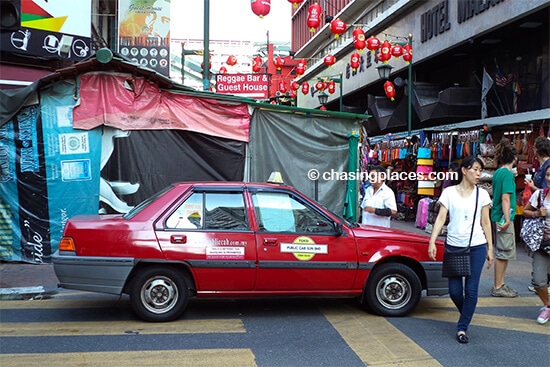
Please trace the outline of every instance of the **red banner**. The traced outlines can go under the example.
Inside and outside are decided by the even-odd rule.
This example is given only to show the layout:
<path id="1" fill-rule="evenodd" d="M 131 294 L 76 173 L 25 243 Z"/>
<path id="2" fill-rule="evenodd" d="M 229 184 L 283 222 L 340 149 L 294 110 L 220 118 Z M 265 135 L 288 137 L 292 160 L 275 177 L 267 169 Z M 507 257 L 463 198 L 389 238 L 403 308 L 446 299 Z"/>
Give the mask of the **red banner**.
<path id="1" fill-rule="evenodd" d="M 216 92 L 222 94 L 230 94 L 258 99 L 267 99 L 269 96 L 269 74 L 218 74 L 216 77 Z"/>

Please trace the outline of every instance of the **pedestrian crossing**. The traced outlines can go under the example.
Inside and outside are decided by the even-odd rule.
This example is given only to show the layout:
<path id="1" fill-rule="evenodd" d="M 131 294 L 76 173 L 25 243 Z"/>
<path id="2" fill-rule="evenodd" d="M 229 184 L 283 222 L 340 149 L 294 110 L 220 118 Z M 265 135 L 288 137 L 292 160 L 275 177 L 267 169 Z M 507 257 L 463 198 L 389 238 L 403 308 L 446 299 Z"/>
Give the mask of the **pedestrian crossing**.
<path id="1" fill-rule="evenodd" d="M 0 327 L 0 338 L 2 367 L 54 365 L 58 367 L 88 366 L 129 367 L 151 366 L 152 361 L 157 361 L 154 366 L 245 366 L 262 366 L 257 354 L 274 352 L 256 347 L 247 325 L 232 307 L 224 314 L 224 307 L 232 301 L 223 301 L 218 304 L 207 304 L 206 310 L 202 311 L 200 301 L 194 308 L 192 316 L 166 323 L 149 323 L 136 319 L 132 312 L 127 299 L 106 301 L 100 298 L 81 298 L 74 292 L 49 299 L 30 301 L 0 301 L 1 322 Z M 396 321 L 366 313 L 352 302 L 328 302 L 324 300 L 314 300 L 306 305 L 318 310 L 341 339 L 364 366 L 378 366 L 432 367 L 443 365 L 425 349 L 415 342 L 413 335 L 407 335 L 394 325 Z M 510 299 L 484 297 L 480 300 L 471 325 L 545 336 L 549 336 L 547 325 L 538 325 L 532 317 L 513 317 L 500 315 L 498 311 L 515 307 L 530 310 L 535 314 L 540 302 L 537 297 L 521 297 Z M 55 353 L 47 353 L 47 347 L 40 351 L 19 349 L 15 353 L 7 344 L 11 342 L 24 343 L 30 339 L 34 344 L 42 340 L 57 340 L 68 345 L 67 338 L 87 338 L 102 337 L 103 342 L 132 335 L 147 336 L 156 340 L 168 336 L 172 342 L 175 336 L 180 343 L 175 345 L 161 343 L 161 350 L 150 345 L 137 349 L 133 345 L 126 350 L 86 350 L 78 351 L 55 348 Z M 423 297 L 419 306 L 408 318 L 455 324 L 459 315 L 449 297 Z M 284 340 L 291 337 L 278 329 L 280 320 L 274 317 L 261 322 L 265 328 L 273 328 L 277 338 Z M 36 319 L 42 311 L 55 316 L 55 321 Z M 185 342 L 190 336 L 201 339 L 190 345 Z M 28 321 L 22 321 L 22 315 L 37 313 Z M 90 321 L 83 321 L 91 310 L 96 310 Z M 115 306 L 120 312 L 112 314 L 107 311 Z M 9 320 L 9 313 L 18 316 L 16 321 Z M 283 313 L 283 317 L 294 316 L 292 308 L 288 315 Z M 211 316 L 208 309 L 216 309 L 215 315 Z M 83 313 L 81 317 L 73 317 L 79 312 Z M 105 311 L 105 318 L 98 317 Z M 119 319 L 121 314 L 126 319 Z"/>

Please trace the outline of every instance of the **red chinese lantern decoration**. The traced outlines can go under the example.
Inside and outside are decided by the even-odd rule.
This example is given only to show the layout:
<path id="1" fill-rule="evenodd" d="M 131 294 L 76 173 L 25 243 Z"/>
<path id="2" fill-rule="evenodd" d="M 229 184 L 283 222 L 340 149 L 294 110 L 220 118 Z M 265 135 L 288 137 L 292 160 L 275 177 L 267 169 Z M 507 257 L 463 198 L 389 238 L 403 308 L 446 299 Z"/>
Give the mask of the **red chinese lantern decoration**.
<path id="1" fill-rule="evenodd" d="M 291 89 L 292 91 L 296 91 L 300 88 L 300 84 L 296 81 L 292 81 L 291 85 Z"/>
<path id="2" fill-rule="evenodd" d="M 278 91 L 282 93 L 284 93 L 288 90 L 287 89 L 286 85 L 284 81 L 280 81 L 282 82 L 279 82 Z"/>
<path id="3" fill-rule="evenodd" d="M 342 34 L 346 31 L 347 27 L 346 23 L 337 17 L 336 19 L 332 20 L 330 29 L 333 34 L 335 34 L 335 38 L 338 39 L 341 34 Z"/>
<path id="4" fill-rule="evenodd" d="M 403 55 L 403 48 L 401 45 L 397 44 L 396 44 L 391 47 L 391 54 L 396 58 L 398 58 Z"/>
<path id="5" fill-rule="evenodd" d="M 394 98 L 396 93 L 395 91 L 395 88 L 392 82 L 388 80 L 384 84 L 384 89 L 387 97 L 391 99 L 391 101 L 394 101 L 396 99 Z"/>
<path id="6" fill-rule="evenodd" d="M 386 41 L 384 41 L 381 46 L 380 51 L 380 61 L 387 63 L 388 61 L 391 57 L 391 46 L 390 42 Z"/>
<path id="7" fill-rule="evenodd" d="M 296 90 L 291 89 L 290 93 L 290 97 L 292 98 L 296 98 L 297 97 L 297 93 Z"/>
<path id="8" fill-rule="evenodd" d="M 372 51 L 377 50 L 380 46 L 380 40 L 377 38 L 373 36 L 372 36 L 368 38 L 366 42 L 367 42 L 367 48 Z"/>
<path id="9" fill-rule="evenodd" d="M 251 0 L 251 8 L 254 14 L 262 18 L 270 12 L 270 0 Z"/>
<path id="10" fill-rule="evenodd" d="M 220 66 L 219 73 L 220 74 L 225 74 L 227 73 L 227 69 L 223 66 L 221 68 Z"/>
<path id="11" fill-rule="evenodd" d="M 334 94 L 336 89 L 336 85 L 334 81 L 332 79 L 328 84 L 328 85 L 327 89 L 330 94 Z"/>
<path id="12" fill-rule="evenodd" d="M 331 55 L 328 55 L 324 58 L 324 62 L 327 67 L 331 67 L 336 61 L 336 60 L 335 56 Z"/>
<path id="13" fill-rule="evenodd" d="M 360 62 L 360 54 L 356 52 L 353 52 L 351 56 L 350 65 L 354 72 L 356 71 L 359 66 Z"/>
<path id="14" fill-rule="evenodd" d="M 323 105 L 320 107 L 320 110 L 325 111 L 328 109 Z"/>
<path id="15" fill-rule="evenodd" d="M 288 2 L 292 3 L 293 8 L 298 8 L 299 4 L 300 4 L 305 0 L 288 0 Z"/>
<path id="16" fill-rule="evenodd" d="M 309 92 L 310 86 L 308 82 L 304 82 L 301 87 L 301 88 L 303 95 L 307 95 Z"/>
<path id="17" fill-rule="evenodd" d="M 308 10 L 307 25 L 310 29 L 311 32 L 315 32 L 316 28 L 320 27 L 321 21 L 321 16 L 322 10 L 321 6 L 317 3 L 315 3 L 309 7 Z"/>
<path id="18" fill-rule="evenodd" d="M 236 65 L 237 61 L 237 59 L 234 55 L 230 55 L 227 60 L 226 62 L 229 66 L 233 66 Z"/>
<path id="19" fill-rule="evenodd" d="M 413 58 L 412 51 L 412 47 L 411 45 L 407 43 L 404 47 L 403 45 L 403 58 L 406 62 L 408 65 L 412 60 L 412 56 Z"/>
<path id="20" fill-rule="evenodd" d="M 325 90 L 326 89 L 326 85 L 325 82 L 321 81 L 318 81 L 315 85 L 315 89 L 320 92 Z"/>
<path id="21" fill-rule="evenodd" d="M 277 70 L 281 70 L 282 66 L 284 66 L 285 62 L 284 58 L 277 56 L 274 60 L 274 65 L 276 66 Z"/>
<path id="22" fill-rule="evenodd" d="M 305 72 L 305 66 L 302 64 L 298 64 L 296 67 L 296 75 L 299 76 L 303 75 Z"/>
<path id="23" fill-rule="evenodd" d="M 256 73 L 260 72 L 262 67 L 263 61 L 261 57 L 257 56 L 253 59 L 252 71 Z"/>
<path id="24" fill-rule="evenodd" d="M 361 28 L 356 28 L 353 33 L 354 34 L 353 39 L 354 39 L 353 43 L 355 48 L 360 52 L 366 47 L 366 38 L 364 32 Z"/>

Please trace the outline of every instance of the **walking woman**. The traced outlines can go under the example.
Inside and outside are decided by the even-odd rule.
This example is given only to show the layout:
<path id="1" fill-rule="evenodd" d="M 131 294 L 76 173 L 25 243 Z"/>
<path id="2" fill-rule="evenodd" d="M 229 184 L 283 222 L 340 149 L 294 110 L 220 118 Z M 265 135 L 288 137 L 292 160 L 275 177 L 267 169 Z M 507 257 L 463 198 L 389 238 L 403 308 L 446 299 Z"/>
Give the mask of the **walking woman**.
<path id="1" fill-rule="evenodd" d="M 460 313 L 460 315 L 456 328 L 458 342 L 467 344 L 469 340 L 466 334 L 477 304 L 479 284 L 483 265 L 487 259 L 489 269 L 493 261 L 493 247 L 490 217 L 489 213 L 491 200 L 487 191 L 477 186 L 483 167 L 483 162 L 475 156 L 468 156 L 463 159 L 459 171 L 459 184 L 444 189 L 439 200 L 440 210 L 433 227 L 428 250 L 429 256 L 432 260 L 436 260 L 436 240 L 449 214 L 449 222 L 447 226 L 446 251 L 458 251 L 463 250 L 470 244 L 471 275 L 464 277 L 448 277 L 448 285 L 450 297 Z"/>

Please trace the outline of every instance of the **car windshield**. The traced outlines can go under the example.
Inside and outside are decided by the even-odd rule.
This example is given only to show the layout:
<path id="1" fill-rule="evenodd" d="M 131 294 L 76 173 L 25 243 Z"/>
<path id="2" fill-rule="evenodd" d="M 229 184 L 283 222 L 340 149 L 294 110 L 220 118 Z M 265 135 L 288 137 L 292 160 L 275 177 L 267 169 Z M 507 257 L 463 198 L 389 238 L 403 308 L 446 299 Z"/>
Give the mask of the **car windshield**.
<path id="1" fill-rule="evenodd" d="M 132 218 L 161 196 L 165 194 L 165 193 L 173 188 L 173 186 L 168 186 L 154 195 L 147 199 L 142 202 L 133 208 L 127 213 L 123 215 L 124 220 L 125 219 L 130 219 Z"/>

